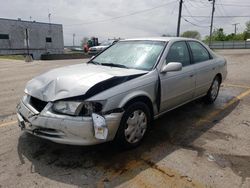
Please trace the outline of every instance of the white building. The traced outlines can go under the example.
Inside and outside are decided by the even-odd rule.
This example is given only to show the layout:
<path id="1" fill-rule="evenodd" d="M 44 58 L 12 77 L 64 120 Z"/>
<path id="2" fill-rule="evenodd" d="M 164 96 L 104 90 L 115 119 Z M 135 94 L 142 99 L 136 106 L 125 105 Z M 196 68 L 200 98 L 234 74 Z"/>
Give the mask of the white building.
<path id="1" fill-rule="evenodd" d="M 64 44 L 63 39 L 63 29 L 62 24 L 57 24 L 37 22 L 33 21 L 34 22 L 28 21 L 16 20 L 0 18 L 0 55 L 13 54 L 28 54 L 32 55 L 34 59 L 40 59 L 41 54 L 49 53 L 54 54 L 58 54 L 63 53 Z"/>

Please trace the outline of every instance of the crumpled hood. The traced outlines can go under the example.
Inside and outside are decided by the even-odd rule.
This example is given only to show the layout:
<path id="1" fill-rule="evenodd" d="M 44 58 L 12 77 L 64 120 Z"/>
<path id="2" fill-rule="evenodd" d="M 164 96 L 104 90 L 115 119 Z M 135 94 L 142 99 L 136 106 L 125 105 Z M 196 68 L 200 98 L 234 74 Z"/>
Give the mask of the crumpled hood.
<path id="1" fill-rule="evenodd" d="M 99 83 L 106 80 L 110 80 L 111 78 L 131 76 L 134 75 L 139 75 L 147 72 L 147 71 L 132 69 L 128 69 L 112 67 L 97 65 L 89 64 L 83 63 L 85 64 L 80 64 L 54 69 L 34 78 L 28 82 L 25 89 L 25 93 L 26 93 L 34 97 L 44 101 L 53 101 L 61 99 L 84 95 L 90 88 Z"/>

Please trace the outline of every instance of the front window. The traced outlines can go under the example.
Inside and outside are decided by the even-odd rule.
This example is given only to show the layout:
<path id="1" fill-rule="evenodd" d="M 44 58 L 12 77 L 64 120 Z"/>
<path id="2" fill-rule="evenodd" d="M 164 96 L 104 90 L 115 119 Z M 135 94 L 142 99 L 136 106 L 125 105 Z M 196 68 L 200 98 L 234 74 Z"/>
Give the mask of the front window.
<path id="1" fill-rule="evenodd" d="M 171 46 L 166 59 L 166 63 L 173 62 L 178 62 L 182 63 L 182 65 L 183 67 L 189 65 L 190 65 L 190 61 L 189 52 L 187 46 L 185 42 L 177 42 L 175 43 Z"/>
<path id="2" fill-rule="evenodd" d="M 158 58 L 163 50 L 166 43 L 161 41 L 123 41 L 117 43 L 109 48 L 105 51 L 92 60 L 92 63 L 110 66 L 115 66 L 120 67 L 137 69 L 146 70 L 151 70 L 154 66 Z"/>

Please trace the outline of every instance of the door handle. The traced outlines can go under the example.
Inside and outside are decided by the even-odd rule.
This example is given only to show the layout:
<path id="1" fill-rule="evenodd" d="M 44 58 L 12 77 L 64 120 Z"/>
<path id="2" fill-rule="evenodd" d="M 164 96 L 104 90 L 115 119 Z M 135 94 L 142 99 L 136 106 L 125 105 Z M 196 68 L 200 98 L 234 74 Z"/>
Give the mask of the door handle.
<path id="1" fill-rule="evenodd" d="M 215 67 L 213 67 L 212 70 L 215 70 Z"/>
<path id="2" fill-rule="evenodd" d="M 194 75 L 195 74 L 191 74 L 190 76 L 189 74 L 189 77 L 193 77 Z"/>

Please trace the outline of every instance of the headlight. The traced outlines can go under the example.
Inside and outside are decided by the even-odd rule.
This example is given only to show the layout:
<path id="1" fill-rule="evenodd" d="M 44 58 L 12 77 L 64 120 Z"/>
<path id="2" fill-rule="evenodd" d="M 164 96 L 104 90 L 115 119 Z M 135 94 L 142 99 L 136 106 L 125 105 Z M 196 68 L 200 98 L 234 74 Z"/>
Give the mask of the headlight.
<path id="1" fill-rule="evenodd" d="M 81 115 L 86 116 L 90 116 L 93 112 L 97 113 L 101 111 L 102 109 L 102 104 L 98 102 L 90 102 L 86 101 L 82 102 L 83 101 L 78 102 L 68 101 L 59 101 L 54 103 L 52 108 L 53 110 L 54 111 L 58 113 L 64 114 L 77 116 Z"/>
<path id="2" fill-rule="evenodd" d="M 64 114 L 73 115 L 78 115 L 80 113 L 82 105 L 82 102 L 78 102 L 64 101 L 57 101 L 59 102 L 55 102 L 53 106 L 53 110 L 56 112 Z"/>

